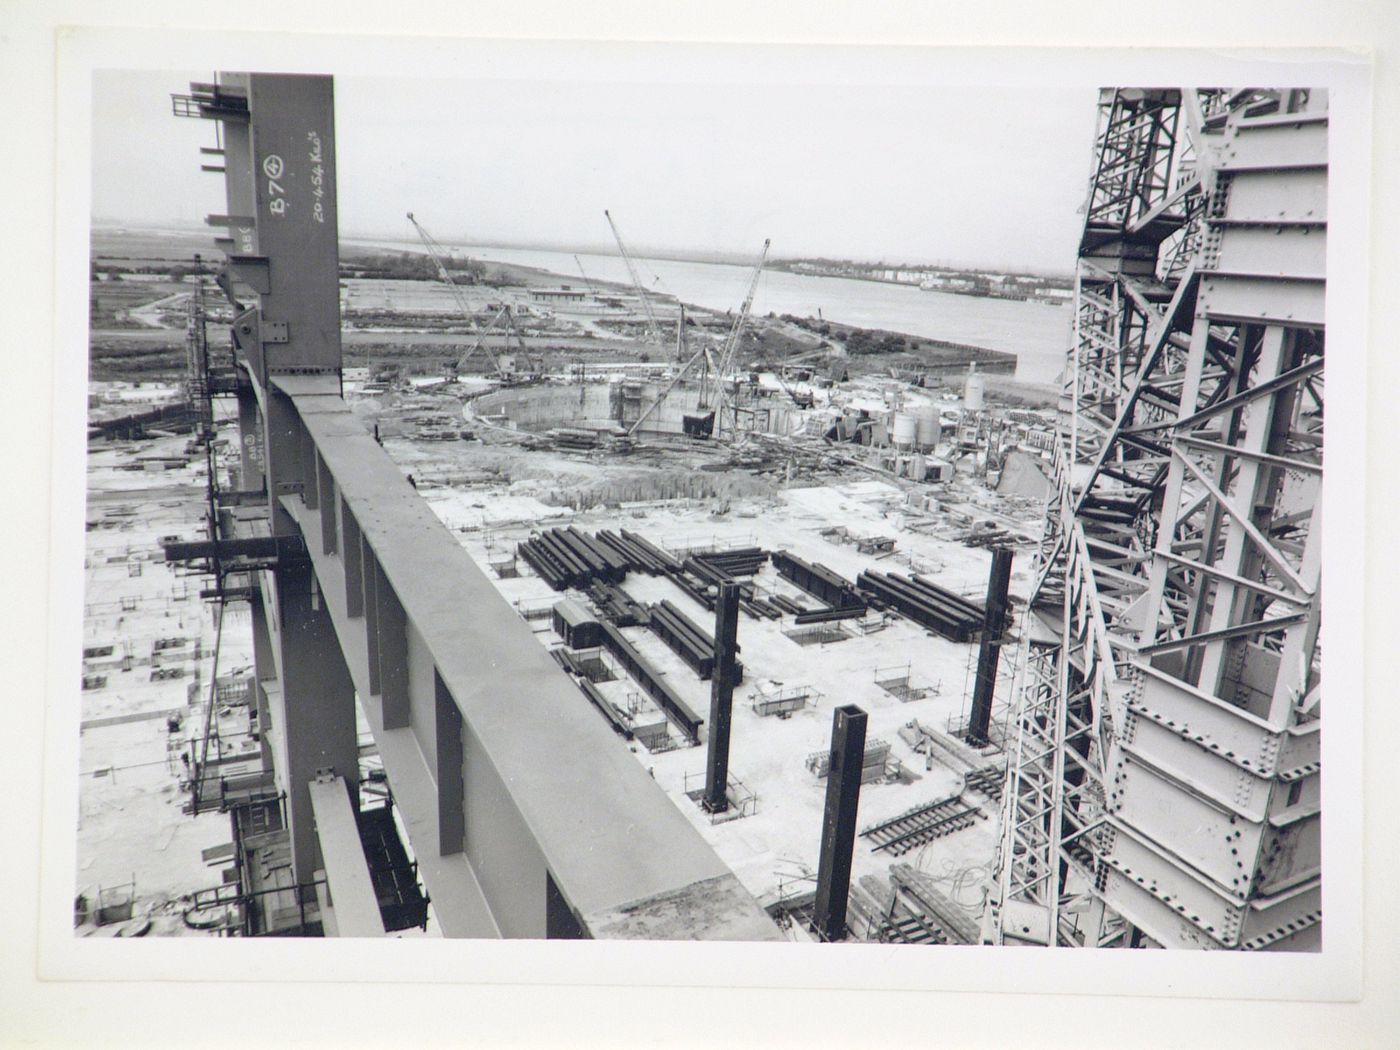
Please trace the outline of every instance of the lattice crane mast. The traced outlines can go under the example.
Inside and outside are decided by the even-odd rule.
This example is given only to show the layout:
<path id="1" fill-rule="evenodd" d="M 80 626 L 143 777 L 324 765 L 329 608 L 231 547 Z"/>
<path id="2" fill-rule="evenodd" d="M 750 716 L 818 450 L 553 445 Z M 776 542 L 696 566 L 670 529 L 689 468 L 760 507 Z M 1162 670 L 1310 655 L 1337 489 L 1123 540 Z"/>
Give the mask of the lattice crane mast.
<path id="1" fill-rule="evenodd" d="M 510 371 L 503 366 L 499 358 L 485 343 L 486 336 L 499 318 L 499 314 L 485 330 L 480 328 L 461 288 L 454 280 L 447 266 L 447 260 L 450 254 L 416 219 L 410 211 L 406 217 L 413 226 L 437 270 L 438 276 L 449 289 L 458 311 L 468 323 L 477 339 L 450 369 L 454 378 L 478 349 L 483 349 L 490 358 L 497 375 L 504 382 L 512 378 Z"/>
<path id="2" fill-rule="evenodd" d="M 731 366 L 740 344 L 751 313 L 752 304 L 770 245 L 770 239 L 765 239 L 760 255 L 754 267 L 740 311 L 736 317 L 723 347 L 720 360 L 721 367 L 726 370 Z"/>
<path id="3" fill-rule="evenodd" d="M 573 257 L 577 267 L 590 293 L 596 296 L 597 290 L 588 276 L 578 255 L 576 253 Z"/>
<path id="4" fill-rule="evenodd" d="M 753 269 L 741 307 L 720 350 L 717 360 L 711 362 L 714 372 L 714 381 L 717 394 L 717 413 L 728 399 L 725 392 L 724 377 L 730 372 L 751 313 L 752 304 L 770 245 L 770 240 L 766 239 Z M 737 407 L 735 413 L 737 422 Z"/>
<path id="5" fill-rule="evenodd" d="M 658 348 L 663 346 L 663 340 L 647 292 L 619 231 L 606 208 L 604 213 L 611 229 L 631 279 L 640 299 L 646 320 L 648 337 Z"/>
<path id="6" fill-rule="evenodd" d="M 717 397 L 716 412 L 717 421 L 724 399 L 722 376 L 733 360 L 749 316 L 759 277 L 771 242 L 766 238 L 762 250 L 749 282 L 745 298 L 728 335 L 718 353 L 708 344 L 703 345 L 688 358 L 670 381 L 627 431 L 629 435 L 635 432 L 650 415 L 657 410 L 671 391 L 696 363 L 701 363 L 705 371 L 700 383 L 700 407 L 707 407 L 707 391 L 708 373 L 713 371 Z M 681 328 L 677 339 L 678 353 L 683 353 L 684 341 L 684 312 L 682 311 Z"/>

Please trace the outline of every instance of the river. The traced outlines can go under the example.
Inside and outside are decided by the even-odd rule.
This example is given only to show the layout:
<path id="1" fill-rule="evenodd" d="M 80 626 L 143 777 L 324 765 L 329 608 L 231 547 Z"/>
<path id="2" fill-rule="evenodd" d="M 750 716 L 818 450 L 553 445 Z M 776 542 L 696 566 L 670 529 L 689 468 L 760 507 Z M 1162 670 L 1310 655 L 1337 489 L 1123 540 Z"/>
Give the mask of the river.
<path id="1" fill-rule="evenodd" d="M 764 270 L 752 304 L 755 315 L 771 313 L 823 318 L 861 327 L 887 330 L 1014 353 L 1018 360 L 1016 377 L 1029 382 L 1054 383 L 1066 360 L 1072 312 L 1068 306 L 1004 300 L 923 291 L 915 286 Z M 736 310 L 741 306 L 753 268 L 737 265 L 636 258 L 638 269 L 651 289 L 672 295 L 684 302 L 716 310 Z M 565 283 L 583 279 L 573 253 L 480 246 L 453 247 L 475 258 L 532 267 L 559 274 Z M 624 261 L 618 256 L 579 253 L 578 257 L 588 278 L 631 284 Z M 423 251 L 420 244 L 405 242 L 387 245 L 381 242 L 374 246 Z"/>

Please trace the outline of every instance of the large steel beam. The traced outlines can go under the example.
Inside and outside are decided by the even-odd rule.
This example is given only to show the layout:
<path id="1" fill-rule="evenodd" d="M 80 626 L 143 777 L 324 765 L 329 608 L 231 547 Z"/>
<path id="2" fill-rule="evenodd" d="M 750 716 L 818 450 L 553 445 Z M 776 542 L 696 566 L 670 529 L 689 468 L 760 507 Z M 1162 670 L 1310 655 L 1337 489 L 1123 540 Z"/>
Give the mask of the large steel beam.
<path id="1" fill-rule="evenodd" d="M 838 941 L 845 938 L 848 901 L 868 715 L 856 705 L 844 705 L 834 711 L 827 789 L 813 918 L 814 930 L 823 941 Z"/>
<path id="2" fill-rule="evenodd" d="M 275 562 L 281 559 L 305 558 L 305 548 L 299 535 L 281 535 L 277 536 L 254 536 L 194 541 L 171 541 L 162 545 L 166 562 L 185 562 L 208 558 L 223 562 L 238 559 Z"/>
<path id="3" fill-rule="evenodd" d="M 327 771 L 352 783 L 352 797 L 358 798 L 359 771 L 353 683 L 318 582 L 309 562 L 280 564 L 270 576 L 274 577 L 275 626 L 273 642 L 277 671 L 270 730 L 276 762 L 277 782 L 286 795 L 294 874 L 299 884 L 311 883 L 316 869 L 316 840 L 308 783 Z"/>
<path id="4" fill-rule="evenodd" d="M 308 785 L 319 848 L 327 881 L 336 935 L 343 937 L 382 937 L 385 932 L 382 916 L 360 836 L 351 787 L 343 777 L 323 773 Z M 323 910 L 323 926 L 328 924 Z"/>
<path id="5" fill-rule="evenodd" d="M 984 616 L 967 737 L 970 744 L 980 746 L 988 743 L 1000 648 L 1006 627 L 1006 613 L 1013 552 L 1007 548 L 995 548 L 992 552 L 992 559 L 984 611 Z"/>
<path id="6" fill-rule="evenodd" d="M 719 585 L 716 613 L 715 644 L 715 666 L 712 675 L 706 786 L 703 801 L 704 808 L 711 813 L 723 812 L 729 807 L 727 789 L 735 657 L 740 591 L 738 584 L 726 582 Z"/>

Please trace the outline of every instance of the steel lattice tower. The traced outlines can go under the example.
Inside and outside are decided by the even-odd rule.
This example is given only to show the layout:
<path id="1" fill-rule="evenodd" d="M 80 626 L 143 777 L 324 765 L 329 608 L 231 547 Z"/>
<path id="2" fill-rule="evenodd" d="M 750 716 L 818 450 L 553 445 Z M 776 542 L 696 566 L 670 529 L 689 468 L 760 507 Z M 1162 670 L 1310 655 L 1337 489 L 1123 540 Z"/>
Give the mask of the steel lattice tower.
<path id="1" fill-rule="evenodd" d="M 996 878 L 986 914 L 986 938 L 996 943 L 1307 949 L 1320 941 L 1320 561 L 1327 160 L 1327 94 L 1308 90 L 1124 89 L 1101 92 L 1096 157 L 1078 260 L 1074 325 L 1066 401 L 1025 652 L 1026 685 L 1017 702 Z"/>

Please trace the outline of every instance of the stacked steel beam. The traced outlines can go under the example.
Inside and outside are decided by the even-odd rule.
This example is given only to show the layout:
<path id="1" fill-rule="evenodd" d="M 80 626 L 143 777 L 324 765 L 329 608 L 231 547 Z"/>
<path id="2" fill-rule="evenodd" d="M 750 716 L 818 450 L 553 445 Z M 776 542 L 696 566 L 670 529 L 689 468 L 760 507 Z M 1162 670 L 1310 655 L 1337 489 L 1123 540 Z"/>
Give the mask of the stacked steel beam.
<path id="1" fill-rule="evenodd" d="M 680 609 L 667 599 L 650 607 L 650 619 L 648 625 L 654 633 L 688 665 L 695 671 L 701 680 L 709 680 L 714 672 L 716 654 L 714 638 L 682 613 Z M 737 685 L 742 682 L 742 665 L 736 660 L 732 684 Z"/>
<path id="2" fill-rule="evenodd" d="M 692 743 L 699 743 L 699 726 L 704 722 L 666 683 L 662 675 L 645 660 L 613 624 L 604 622 L 603 627 L 603 643 L 662 710 L 682 731 Z"/>
<path id="3" fill-rule="evenodd" d="M 591 584 L 587 589 L 588 596 L 603 618 L 619 626 L 645 626 L 651 617 L 646 606 L 638 602 L 615 584 L 599 581 Z"/>
<path id="4" fill-rule="evenodd" d="M 693 562 L 702 564 L 707 570 L 720 574 L 731 579 L 739 577 L 752 577 L 768 559 L 768 553 L 757 546 L 695 555 L 687 561 L 687 568 Z"/>
<path id="5" fill-rule="evenodd" d="M 606 541 L 615 546 L 621 545 L 623 549 L 632 554 L 637 563 L 637 569 L 651 575 L 666 575 L 680 570 L 680 564 L 672 555 L 654 545 L 643 537 L 627 530 L 622 530 L 616 535 L 609 532 L 598 533 L 600 537 L 607 537 Z"/>
<path id="6" fill-rule="evenodd" d="M 619 533 L 608 530 L 600 530 L 593 535 L 594 542 L 609 551 L 624 564 L 629 571 L 638 571 L 651 575 L 665 575 L 678 567 L 673 558 L 641 537 L 623 530 Z"/>
<path id="7" fill-rule="evenodd" d="M 627 740 L 631 740 L 634 735 L 630 727 L 610 701 L 598 690 L 594 683 L 583 676 L 575 679 L 584 696 L 601 712 L 613 730 Z"/>
<path id="8" fill-rule="evenodd" d="M 867 608 L 863 604 L 843 607 L 829 607 L 813 610 L 805 610 L 797 614 L 794 618 L 794 622 L 797 626 L 801 626 L 862 617 L 866 614 Z"/>
<path id="9" fill-rule="evenodd" d="M 785 551 L 775 551 L 772 555 L 773 564 L 781 576 L 826 603 L 825 607 L 810 611 L 798 605 L 795 611 L 795 622 L 799 625 L 811 624 L 858 617 L 866 613 L 866 603 L 854 585 L 823 565 L 807 562 Z M 784 611 L 793 612 L 797 603 L 775 597 L 772 602 Z"/>
<path id="10" fill-rule="evenodd" d="M 907 577 L 866 570 L 856 579 L 858 587 L 912 620 L 955 642 L 971 642 L 985 617 L 982 607 L 920 576 Z"/>
<path id="11" fill-rule="evenodd" d="M 562 529 L 549 529 L 518 545 L 517 552 L 555 591 L 570 587 L 584 587 L 598 579 L 613 583 L 621 581 L 628 570 L 627 561 L 616 552 L 572 527 Z"/>
<path id="12" fill-rule="evenodd" d="M 707 609 L 714 609 L 714 593 L 723 582 L 738 582 L 739 577 L 754 575 L 768 557 L 768 552 L 755 547 L 692 556 L 685 559 L 682 567 L 684 575 L 677 573 L 672 576 L 676 582 L 703 603 Z M 778 619 L 784 614 L 782 609 L 757 595 L 753 583 L 739 583 L 741 597 L 740 608 L 755 619 Z M 698 587 L 688 585 L 686 574 L 699 582 Z"/>
<path id="13" fill-rule="evenodd" d="M 741 600 L 741 608 L 752 617 L 773 620 L 780 619 L 783 614 L 783 610 L 766 599 L 755 596 L 750 588 L 747 592 L 747 596 Z"/>
<path id="14" fill-rule="evenodd" d="M 775 568 L 781 576 L 833 608 L 864 607 L 865 603 L 855 586 L 847 580 L 821 564 L 807 562 L 785 551 L 774 551 L 771 557 Z"/>
<path id="15" fill-rule="evenodd" d="M 773 594 L 766 600 L 772 605 L 784 613 L 796 616 L 807 614 L 813 611 L 803 604 L 789 597 L 779 594 Z"/>

